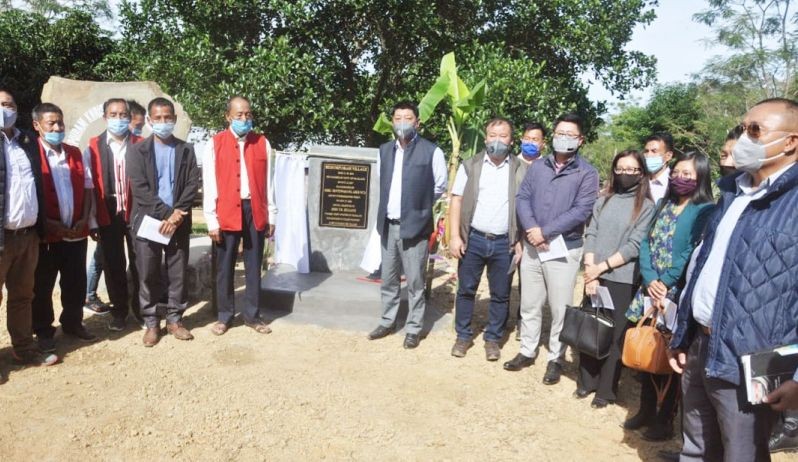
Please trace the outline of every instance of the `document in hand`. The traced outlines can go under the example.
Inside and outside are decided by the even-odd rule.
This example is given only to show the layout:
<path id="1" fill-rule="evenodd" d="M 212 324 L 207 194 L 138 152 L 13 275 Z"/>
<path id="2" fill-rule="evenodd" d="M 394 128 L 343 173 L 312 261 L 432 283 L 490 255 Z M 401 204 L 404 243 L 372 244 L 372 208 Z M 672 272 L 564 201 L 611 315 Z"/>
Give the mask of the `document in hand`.
<path id="1" fill-rule="evenodd" d="M 538 256 L 541 262 L 553 260 L 561 258 L 566 258 L 568 254 L 568 250 L 561 234 L 547 244 L 549 245 L 549 251 L 542 251 L 538 250 Z"/>
<path id="2" fill-rule="evenodd" d="M 784 381 L 792 379 L 798 367 L 798 343 L 773 349 L 741 356 L 744 373 L 748 401 L 752 404 L 762 404 L 763 398 L 780 386 Z"/>
<path id="3" fill-rule="evenodd" d="M 614 310 L 615 308 L 609 291 L 607 287 L 603 286 L 598 286 L 595 294 L 591 296 L 591 302 L 594 308 L 602 308 Z"/>
<path id="4" fill-rule="evenodd" d="M 137 233 L 137 236 L 151 241 L 165 245 L 168 245 L 172 236 L 171 234 L 167 235 L 163 234 L 158 230 L 163 222 L 148 215 L 145 215 Z"/>

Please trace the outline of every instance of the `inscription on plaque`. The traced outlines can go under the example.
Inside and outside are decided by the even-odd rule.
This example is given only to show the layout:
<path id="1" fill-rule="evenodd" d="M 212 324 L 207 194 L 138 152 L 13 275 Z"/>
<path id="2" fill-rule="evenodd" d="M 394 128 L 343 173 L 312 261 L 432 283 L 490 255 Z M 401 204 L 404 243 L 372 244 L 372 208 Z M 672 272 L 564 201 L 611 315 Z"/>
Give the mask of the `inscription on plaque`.
<path id="1" fill-rule="evenodd" d="M 366 229 L 368 224 L 368 212 L 371 164 L 327 162 L 321 162 L 321 200 L 319 216 L 319 226 L 352 229 Z"/>

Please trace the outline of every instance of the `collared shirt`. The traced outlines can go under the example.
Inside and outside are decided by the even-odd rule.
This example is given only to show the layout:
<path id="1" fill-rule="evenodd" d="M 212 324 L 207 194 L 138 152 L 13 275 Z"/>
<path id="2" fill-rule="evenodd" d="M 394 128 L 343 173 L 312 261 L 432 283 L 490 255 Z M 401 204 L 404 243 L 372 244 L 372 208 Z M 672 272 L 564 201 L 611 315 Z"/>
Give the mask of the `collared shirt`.
<path id="1" fill-rule="evenodd" d="M 5 194 L 5 210 L 4 225 L 5 229 L 13 230 L 25 228 L 35 225 L 38 217 L 39 207 L 34 176 L 31 164 L 24 150 L 19 143 L 19 137 L 22 132 L 14 127 L 13 136 L 9 139 L 4 132 L 0 131 L 6 167 L 5 178 L 6 189 Z"/>
<path id="2" fill-rule="evenodd" d="M 403 167 L 404 149 L 397 139 L 395 146 L 394 166 L 388 198 L 387 209 L 387 219 L 398 220 L 401 218 L 402 173 Z M 446 161 L 443 152 L 440 148 L 436 148 L 433 154 L 432 167 L 435 186 L 434 187 L 434 197 L 436 201 L 445 191 L 448 179 Z M 380 167 L 378 162 L 378 172 Z"/>
<path id="3" fill-rule="evenodd" d="M 650 191 L 655 204 L 661 199 L 666 196 L 668 191 L 670 172 L 671 172 L 669 167 L 667 167 L 655 178 L 649 180 Z"/>
<path id="4" fill-rule="evenodd" d="M 48 147 L 39 140 L 45 150 L 49 168 L 56 191 L 59 208 L 61 223 L 68 227 L 74 226 L 73 219 L 75 208 L 73 190 L 69 165 L 63 145 L 59 146 L 57 151 L 54 147 Z M 93 184 L 90 169 L 85 168 L 90 162 L 87 153 L 83 153 L 84 173 L 84 189 L 93 189 Z M 85 200 L 90 200 L 87 196 Z"/>
<path id="5" fill-rule="evenodd" d="M 715 231 L 715 236 L 708 256 L 701 271 L 697 276 L 692 296 L 693 312 L 694 319 L 700 324 L 707 327 L 711 327 L 712 315 L 716 298 L 724 261 L 731 236 L 743 212 L 752 201 L 762 198 L 777 179 L 794 164 L 790 164 L 772 175 L 762 182 L 758 188 L 752 187 L 752 176 L 748 173 L 744 173 L 736 179 L 737 193 L 735 198 L 726 210 Z"/>
<path id="6" fill-rule="evenodd" d="M 156 173 L 158 188 L 158 196 L 163 203 L 173 208 L 174 167 L 175 159 L 175 144 L 165 144 L 157 141 L 153 141 L 154 149 Z"/>
<path id="7" fill-rule="evenodd" d="M 209 231 L 219 228 L 218 216 L 216 212 L 216 202 L 218 198 L 218 190 L 216 182 L 215 165 L 215 150 L 213 138 L 207 143 L 203 157 L 202 167 L 203 183 L 203 211 Z M 267 138 L 266 143 L 267 169 L 267 203 L 270 223 L 275 223 L 278 211 L 274 197 L 274 183 L 272 174 L 273 168 L 272 148 Z M 251 195 L 249 187 L 248 174 L 246 168 L 246 163 L 241 161 L 241 180 L 240 191 L 242 199 L 250 199 Z M 240 138 L 232 132 L 238 139 L 239 152 L 242 160 L 244 159 L 244 153 L 245 137 Z"/>
<path id="8" fill-rule="evenodd" d="M 505 158 L 503 162 L 497 166 L 486 155 L 483 163 L 479 181 L 478 192 L 473 217 L 470 224 L 472 228 L 482 232 L 500 235 L 508 233 L 509 227 L 509 158 Z M 461 163 L 459 168 L 451 191 L 452 195 L 463 196 L 468 178 L 465 168 Z"/>

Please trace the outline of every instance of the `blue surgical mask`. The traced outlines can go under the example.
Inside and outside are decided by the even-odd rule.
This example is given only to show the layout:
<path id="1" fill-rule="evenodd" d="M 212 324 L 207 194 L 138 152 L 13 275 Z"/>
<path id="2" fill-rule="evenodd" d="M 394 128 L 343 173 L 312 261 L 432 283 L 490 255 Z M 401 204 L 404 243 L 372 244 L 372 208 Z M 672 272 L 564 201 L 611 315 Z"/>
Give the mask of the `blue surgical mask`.
<path id="1" fill-rule="evenodd" d="M 532 142 L 521 142 L 521 152 L 524 158 L 530 160 L 534 160 L 540 156 L 540 150 L 537 144 Z"/>
<path id="2" fill-rule="evenodd" d="M 8 108 L 3 108 L 0 112 L 0 128 L 4 129 L 8 129 L 12 128 L 15 124 L 17 117 L 17 113 L 15 110 Z"/>
<path id="3" fill-rule="evenodd" d="M 43 135 L 45 141 L 52 146 L 60 146 L 63 141 L 65 137 L 65 132 L 48 132 Z"/>
<path id="4" fill-rule="evenodd" d="M 108 118 L 107 121 L 107 128 L 108 132 L 115 136 L 126 136 L 129 130 L 130 119 L 126 119 Z"/>
<path id="5" fill-rule="evenodd" d="M 244 120 L 236 119 L 231 120 L 231 129 L 235 132 L 237 136 L 242 137 L 248 134 L 252 130 L 253 126 L 253 121 L 250 119 Z"/>
<path id="6" fill-rule="evenodd" d="M 155 123 L 151 124 L 152 132 L 157 136 L 162 139 L 168 139 L 173 133 L 175 126 L 175 122 L 170 122 L 166 123 Z"/>
<path id="7" fill-rule="evenodd" d="M 662 156 L 658 156 L 654 157 L 645 157 L 647 169 L 650 173 L 654 173 L 660 170 L 664 163 Z"/>
<path id="8" fill-rule="evenodd" d="M 143 132 L 143 129 L 141 128 L 135 127 L 137 128 L 132 128 L 131 131 L 132 134 L 138 136 L 142 136 Z"/>

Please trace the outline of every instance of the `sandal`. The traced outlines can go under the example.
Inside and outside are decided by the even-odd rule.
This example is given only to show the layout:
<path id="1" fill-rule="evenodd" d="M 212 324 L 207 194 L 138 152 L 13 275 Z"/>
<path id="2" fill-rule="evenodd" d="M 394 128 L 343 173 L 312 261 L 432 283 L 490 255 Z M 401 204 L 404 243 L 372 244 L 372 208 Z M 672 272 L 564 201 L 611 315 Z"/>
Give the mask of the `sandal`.
<path id="1" fill-rule="evenodd" d="M 268 334 L 272 332 L 271 328 L 265 323 L 261 321 L 259 322 L 249 323 L 245 323 L 247 326 L 251 328 L 257 332 L 261 334 Z"/>
<path id="2" fill-rule="evenodd" d="M 211 328 L 211 332 L 215 335 L 220 336 L 226 333 L 228 329 L 228 325 L 224 323 L 218 321 L 213 324 Z"/>

